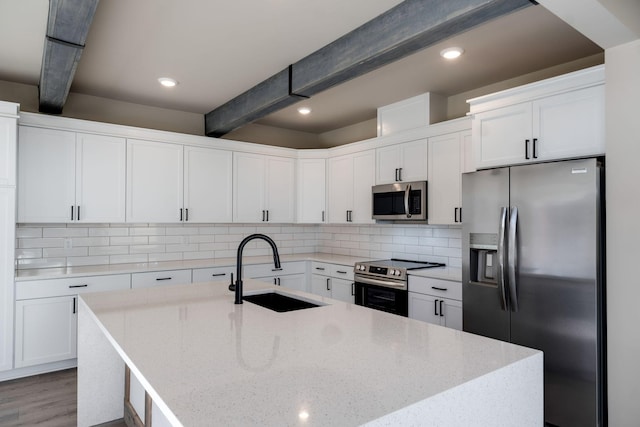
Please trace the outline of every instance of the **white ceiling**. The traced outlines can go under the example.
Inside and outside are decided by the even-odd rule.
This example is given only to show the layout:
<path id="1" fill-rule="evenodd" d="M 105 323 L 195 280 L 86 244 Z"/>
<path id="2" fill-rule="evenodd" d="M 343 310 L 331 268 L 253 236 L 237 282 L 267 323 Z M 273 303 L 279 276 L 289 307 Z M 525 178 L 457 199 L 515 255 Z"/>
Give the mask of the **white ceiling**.
<path id="1" fill-rule="evenodd" d="M 399 3 L 400 0 L 251 0 L 222 1 L 218 0 L 103 0 L 99 4 L 71 90 L 75 92 L 182 111 L 205 114 L 260 82 Z M 312 116 L 302 117 L 295 112 L 296 105 L 264 118 L 258 123 L 316 133 L 324 132 L 375 117 L 375 108 L 427 91 L 437 92 L 447 96 L 595 54 L 602 50 L 541 6 L 533 6 L 497 20 L 315 96 L 309 102 L 313 110 Z M 48 0 L 0 0 L 0 50 L 0 80 L 38 85 L 48 8 Z M 466 52 L 456 63 L 447 63 L 437 55 L 442 48 L 454 44 L 464 47 Z M 175 89 L 162 89 L 156 79 L 163 76 L 173 77 L 181 82 Z"/>

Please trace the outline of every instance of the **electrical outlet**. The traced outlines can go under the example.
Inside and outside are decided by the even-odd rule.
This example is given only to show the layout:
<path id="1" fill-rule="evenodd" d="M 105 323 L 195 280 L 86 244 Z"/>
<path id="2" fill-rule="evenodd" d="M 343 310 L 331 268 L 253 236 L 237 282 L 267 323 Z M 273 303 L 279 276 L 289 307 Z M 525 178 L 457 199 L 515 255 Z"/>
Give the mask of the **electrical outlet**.
<path id="1" fill-rule="evenodd" d="M 73 247 L 72 243 L 72 239 L 68 238 L 64 239 L 64 249 L 71 249 Z"/>

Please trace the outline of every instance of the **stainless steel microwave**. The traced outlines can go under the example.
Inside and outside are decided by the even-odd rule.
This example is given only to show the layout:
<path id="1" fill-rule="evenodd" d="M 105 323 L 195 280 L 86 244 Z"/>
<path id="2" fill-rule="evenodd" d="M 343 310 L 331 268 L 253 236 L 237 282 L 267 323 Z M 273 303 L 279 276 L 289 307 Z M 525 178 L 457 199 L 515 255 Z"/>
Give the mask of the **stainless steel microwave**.
<path id="1" fill-rule="evenodd" d="M 378 220 L 390 220 L 427 221 L 427 181 L 421 181 L 419 182 L 401 182 L 392 184 L 378 185 L 372 187 L 372 218 Z"/>

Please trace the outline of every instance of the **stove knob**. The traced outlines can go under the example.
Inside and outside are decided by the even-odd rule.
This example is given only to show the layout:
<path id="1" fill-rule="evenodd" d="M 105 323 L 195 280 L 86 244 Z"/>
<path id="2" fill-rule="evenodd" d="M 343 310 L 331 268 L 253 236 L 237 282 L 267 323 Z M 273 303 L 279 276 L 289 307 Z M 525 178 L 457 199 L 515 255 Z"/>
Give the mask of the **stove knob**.
<path id="1" fill-rule="evenodd" d="M 395 270 L 395 274 L 396 276 L 400 276 L 401 275 L 401 271 L 399 270 Z"/>
<path id="2" fill-rule="evenodd" d="M 396 275 L 396 271 L 398 270 L 392 269 L 390 271 L 391 276 L 392 275 Z"/>

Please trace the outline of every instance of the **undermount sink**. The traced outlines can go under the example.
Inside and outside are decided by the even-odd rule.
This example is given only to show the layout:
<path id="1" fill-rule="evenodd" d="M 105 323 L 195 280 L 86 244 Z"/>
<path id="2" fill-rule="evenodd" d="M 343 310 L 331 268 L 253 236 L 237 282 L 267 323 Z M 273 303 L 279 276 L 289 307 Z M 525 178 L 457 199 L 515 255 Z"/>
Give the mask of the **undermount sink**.
<path id="1" fill-rule="evenodd" d="M 253 303 L 277 312 L 285 312 L 317 307 L 321 305 L 273 292 L 264 293 L 244 296 L 243 300 Z"/>

